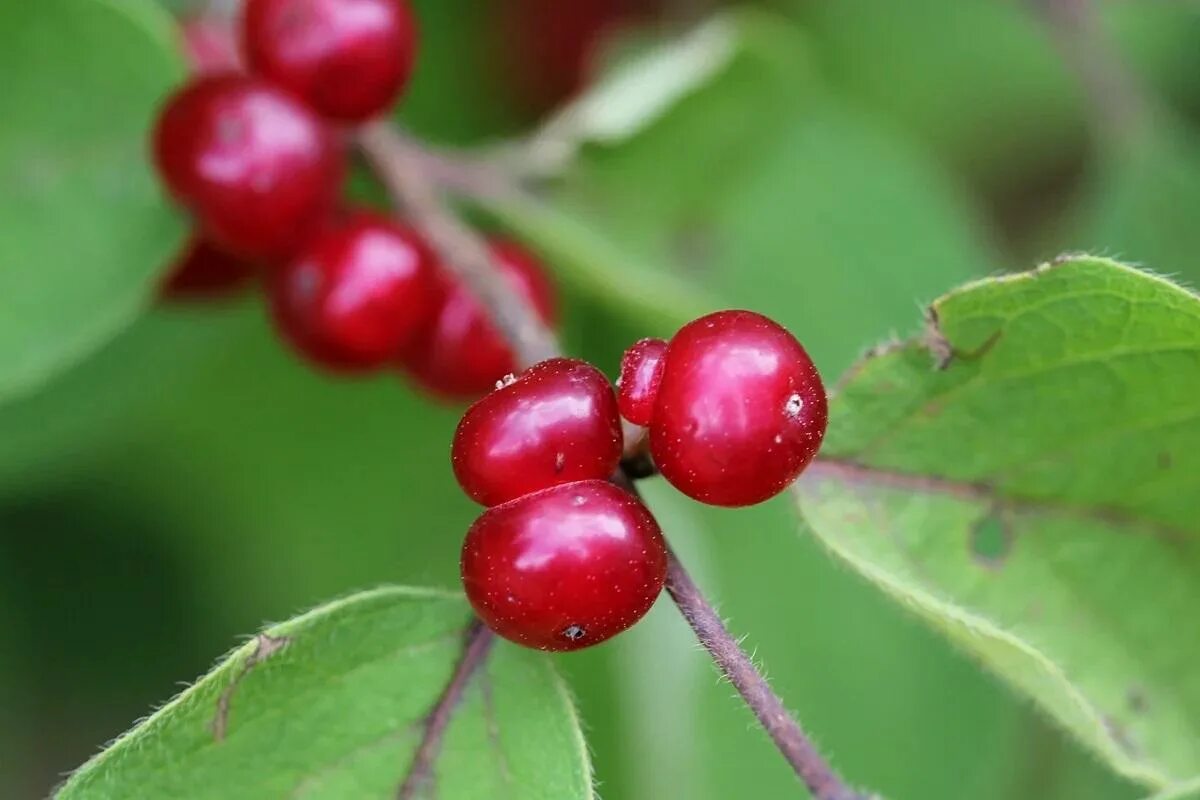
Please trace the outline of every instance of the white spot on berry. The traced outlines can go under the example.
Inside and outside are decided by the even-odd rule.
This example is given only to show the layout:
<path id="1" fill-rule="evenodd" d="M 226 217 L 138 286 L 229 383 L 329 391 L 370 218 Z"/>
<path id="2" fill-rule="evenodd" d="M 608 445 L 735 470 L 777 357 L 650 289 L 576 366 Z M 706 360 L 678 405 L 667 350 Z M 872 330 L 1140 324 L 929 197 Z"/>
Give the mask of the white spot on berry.
<path id="1" fill-rule="evenodd" d="M 787 398 L 784 409 L 786 415 L 793 417 L 798 416 L 802 410 L 804 405 L 801 397 L 798 393 L 794 393 Z"/>
<path id="2" fill-rule="evenodd" d="M 586 634 L 585 630 L 581 626 L 572 624 L 562 631 L 562 635 L 571 641 L 576 641 L 584 637 Z"/>
<path id="3" fill-rule="evenodd" d="M 495 385 L 496 389 L 501 389 L 516 383 L 516 376 L 512 373 L 507 373 L 504 377 L 497 381 Z"/>

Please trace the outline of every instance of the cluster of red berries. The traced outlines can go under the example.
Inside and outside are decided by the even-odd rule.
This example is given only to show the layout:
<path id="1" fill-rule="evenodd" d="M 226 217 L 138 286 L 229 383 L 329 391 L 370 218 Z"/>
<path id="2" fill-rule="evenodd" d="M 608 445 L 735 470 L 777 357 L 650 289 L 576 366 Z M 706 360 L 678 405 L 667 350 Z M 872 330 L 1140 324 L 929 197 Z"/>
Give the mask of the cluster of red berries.
<path id="1" fill-rule="evenodd" d="M 460 570 L 467 595 L 480 617 L 496 632 L 521 644 L 545 650 L 573 650 L 603 641 L 628 628 L 647 613 L 665 586 L 668 549 L 655 519 L 636 497 L 611 481 L 626 450 L 644 450 L 667 481 L 692 498 L 713 505 L 744 507 L 782 492 L 813 459 L 826 429 L 826 399 L 819 375 L 802 346 L 780 325 L 751 311 L 723 311 L 693 321 L 668 341 L 641 340 L 625 353 L 617 393 L 596 367 L 571 359 L 551 359 L 513 378 L 514 355 L 474 296 L 443 267 L 415 232 L 376 214 L 338 207 L 347 129 L 385 111 L 405 85 L 412 67 L 416 31 L 405 0 L 246 0 L 240 57 L 226 28 L 202 25 L 185 30 L 197 75 L 166 103 L 154 135 L 155 157 L 166 186 L 195 219 L 197 234 L 168 289 L 200 294 L 237 285 L 262 270 L 276 323 L 284 337 L 312 362 L 339 371 L 363 371 L 401 363 L 422 385 L 443 396 L 472 397 L 497 387 L 467 410 L 454 436 L 452 459 L 456 478 L 469 496 L 487 508 L 465 536 Z M 491 244 L 504 275 L 547 323 L 553 318 L 552 292 L 539 265 L 510 243 Z M 637 440 L 626 446 L 621 417 L 633 424 Z"/>
<path id="2" fill-rule="evenodd" d="M 650 609 L 664 586 L 668 559 L 666 545 L 654 517 L 634 496 L 607 480 L 616 472 L 625 449 L 620 417 L 643 428 L 654 463 L 666 480 L 691 498 L 714 505 L 745 507 L 781 493 L 814 458 L 826 430 L 827 408 L 823 383 L 804 349 L 787 330 L 766 317 L 746 311 L 722 311 L 686 324 L 670 341 L 642 340 L 626 351 L 616 394 L 603 373 L 585 362 L 552 358 L 506 381 L 467 410 L 453 438 L 452 463 L 458 482 L 470 497 L 488 508 L 470 528 L 462 549 L 461 574 L 466 593 L 477 613 L 492 630 L 518 643 L 545 650 L 574 650 L 601 642 L 632 626 Z"/>
<path id="3" fill-rule="evenodd" d="M 196 74 L 164 105 L 154 135 L 154 153 L 159 172 L 171 195 L 192 214 L 197 231 L 164 289 L 173 297 L 220 294 L 263 276 L 274 320 L 283 337 L 308 361 L 337 372 L 364 372 L 399 364 L 426 389 L 445 397 L 474 399 L 515 368 L 512 353 L 475 297 L 442 266 L 416 232 L 381 215 L 345 207 L 339 202 L 347 141 L 354 127 L 388 110 L 406 84 L 414 63 L 416 28 L 407 0 L 246 0 L 240 22 L 241 50 L 230 27 L 203 20 L 184 25 L 185 43 Z M 536 261 L 511 243 L 497 241 L 491 246 L 508 279 L 549 324 L 554 318 L 553 291 Z"/>

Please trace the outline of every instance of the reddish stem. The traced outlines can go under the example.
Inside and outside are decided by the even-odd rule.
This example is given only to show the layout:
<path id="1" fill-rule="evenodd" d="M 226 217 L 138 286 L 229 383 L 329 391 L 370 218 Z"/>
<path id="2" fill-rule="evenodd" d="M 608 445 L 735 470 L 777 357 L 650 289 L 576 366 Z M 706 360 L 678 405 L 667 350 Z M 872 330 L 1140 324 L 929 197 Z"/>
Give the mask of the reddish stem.
<path id="1" fill-rule="evenodd" d="M 495 639 L 494 635 L 479 619 L 473 619 L 466 632 L 462 654 L 449 682 L 426 718 L 422 739 L 405 779 L 397 791 L 397 800 L 415 800 L 434 777 L 434 766 L 440 751 L 443 738 L 455 710 L 459 704 L 471 679 L 483 665 L 487 658 Z"/>
<path id="2" fill-rule="evenodd" d="M 442 203 L 436 172 L 424 169 L 426 158 L 418 145 L 381 122 L 365 129 L 359 137 L 359 145 L 398 205 L 402 206 L 410 219 L 428 238 L 442 261 L 452 266 L 483 303 L 516 354 L 519 365 L 526 367 L 562 352 L 554 333 L 546 327 L 537 313 L 500 276 L 481 239 Z M 852 790 L 826 762 L 713 609 L 674 553 L 669 550 L 667 590 L 722 674 L 732 683 L 816 800 L 867 800 L 867 796 Z M 441 732 L 429 743 L 434 729 L 433 716 L 413 768 L 401 789 L 400 800 L 411 800 L 404 787 L 419 785 L 430 774 Z M 486 655 L 491 636 L 484 645 L 473 648 L 470 644 L 455 676 L 435 711 L 440 710 L 456 684 L 463 684 Z M 622 470 L 614 476 L 614 481 L 637 494 L 631 475 Z M 447 716 L 455 702 L 445 703 Z M 455 185 L 463 184 L 460 174 Z"/>

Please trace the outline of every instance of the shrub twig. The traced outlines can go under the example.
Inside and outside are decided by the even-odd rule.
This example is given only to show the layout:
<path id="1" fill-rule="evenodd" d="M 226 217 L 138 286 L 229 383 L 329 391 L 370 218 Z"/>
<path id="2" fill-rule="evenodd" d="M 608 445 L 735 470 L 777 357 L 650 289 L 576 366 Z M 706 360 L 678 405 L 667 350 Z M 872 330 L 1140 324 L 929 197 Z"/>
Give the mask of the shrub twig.
<path id="1" fill-rule="evenodd" d="M 534 309 L 504 280 L 480 236 L 460 220 L 444 202 L 437 173 L 456 175 L 456 181 L 464 180 L 461 172 L 447 167 L 445 155 L 428 156 L 416 142 L 382 122 L 366 127 L 358 137 L 359 146 L 394 200 L 409 220 L 429 241 L 440 259 L 476 294 L 513 350 L 519 367 L 524 368 L 562 352 L 554 333 L 543 323 Z M 721 673 L 731 682 L 801 780 L 817 800 L 865 800 L 869 797 L 851 788 L 825 760 L 712 607 L 669 545 L 666 589 Z M 619 470 L 613 480 L 637 495 L 632 476 Z M 426 747 L 434 726 L 429 724 L 418 755 L 424 752 L 436 755 L 436 744 Z M 471 672 L 462 673 L 461 665 L 452 682 L 469 680 Z M 413 765 L 428 773 L 432 766 L 420 758 Z M 412 770 L 403 786 L 414 782 Z M 410 800 L 401 788 L 400 800 Z"/>

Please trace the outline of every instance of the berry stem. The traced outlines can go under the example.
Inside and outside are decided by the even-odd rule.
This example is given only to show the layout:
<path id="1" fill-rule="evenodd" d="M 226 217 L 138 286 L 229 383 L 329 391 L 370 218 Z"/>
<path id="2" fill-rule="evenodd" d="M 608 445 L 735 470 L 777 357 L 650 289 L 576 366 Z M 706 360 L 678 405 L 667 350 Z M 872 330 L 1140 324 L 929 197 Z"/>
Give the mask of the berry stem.
<path id="1" fill-rule="evenodd" d="M 441 259 L 474 291 L 511 345 L 521 368 L 562 354 L 553 332 L 543 324 L 536 311 L 502 279 L 482 240 L 443 204 L 437 177 L 429 171 L 421 146 L 382 122 L 367 126 L 359 135 L 358 144 L 396 204 L 404 208 L 412 225 L 427 237 Z M 667 591 L 722 674 L 729 679 L 816 800 L 866 800 L 870 797 L 851 789 L 827 763 L 714 610 L 668 544 Z M 493 637 L 476 631 L 468 640 L 458 669 L 430 717 L 426 734 L 410 772 L 399 792 L 399 800 L 411 800 L 414 791 L 431 773 L 441 735 L 469 677 L 485 659 Z M 619 468 L 612 481 L 640 497 L 630 475 Z"/>
<path id="2" fill-rule="evenodd" d="M 514 351 L 519 367 L 523 368 L 559 355 L 561 351 L 553 333 L 508 281 L 504 280 L 485 243 L 447 208 L 439 195 L 439 187 L 428 173 L 419 147 L 385 123 L 378 122 L 364 127 L 359 135 L 359 146 L 383 182 L 394 202 L 405 210 L 411 223 L 425 236 L 443 263 L 474 292 Z"/>
<path id="3" fill-rule="evenodd" d="M 422 738 L 407 774 L 396 795 L 397 800 L 415 800 L 434 778 L 434 765 L 441 749 L 441 743 L 454 711 L 459 704 L 471 679 L 484 665 L 496 637 L 479 619 L 473 618 L 465 633 L 462 654 L 449 682 L 425 719 Z"/>
<path id="4" fill-rule="evenodd" d="M 668 541 L 666 590 L 723 676 L 733 685 L 787 761 L 809 790 L 815 800 L 879 800 L 876 795 L 863 794 L 849 786 L 824 758 L 748 655 L 728 629 L 679 559 Z M 640 493 L 628 475 L 622 471 L 613 478 L 615 482 L 640 497 Z"/>
<path id="5" fill-rule="evenodd" d="M 735 687 L 781 753 L 808 788 L 815 800 L 867 800 L 868 796 L 851 788 L 819 753 L 814 744 L 787 710 L 747 654 L 738 644 L 695 583 L 668 543 L 668 566 L 666 589 L 703 646 L 707 650 L 723 676 Z"/>

